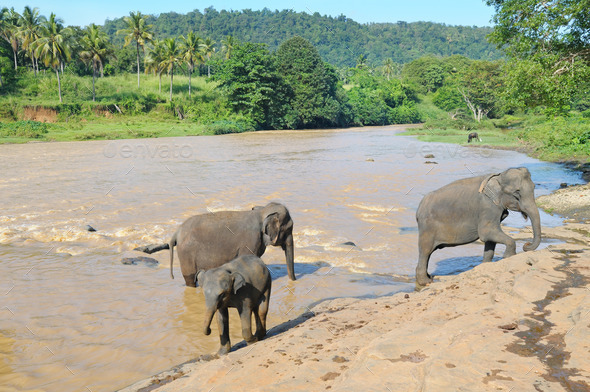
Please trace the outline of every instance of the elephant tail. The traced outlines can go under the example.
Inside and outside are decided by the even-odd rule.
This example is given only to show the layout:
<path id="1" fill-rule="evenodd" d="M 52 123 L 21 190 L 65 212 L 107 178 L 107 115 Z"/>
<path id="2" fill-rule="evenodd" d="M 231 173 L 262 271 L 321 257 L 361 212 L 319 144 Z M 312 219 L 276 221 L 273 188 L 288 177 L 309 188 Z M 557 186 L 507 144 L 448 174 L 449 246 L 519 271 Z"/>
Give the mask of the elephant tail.
<path id="1" fill-rule="evenodd" d="M 174 249 L 174 245 L 175 247 L 177 244 L 177 233 L 175 233 L 172 237 L 169 243 L 170 255 L 170 275 L 172 279 L 174 279 L 173 270 Z"/>

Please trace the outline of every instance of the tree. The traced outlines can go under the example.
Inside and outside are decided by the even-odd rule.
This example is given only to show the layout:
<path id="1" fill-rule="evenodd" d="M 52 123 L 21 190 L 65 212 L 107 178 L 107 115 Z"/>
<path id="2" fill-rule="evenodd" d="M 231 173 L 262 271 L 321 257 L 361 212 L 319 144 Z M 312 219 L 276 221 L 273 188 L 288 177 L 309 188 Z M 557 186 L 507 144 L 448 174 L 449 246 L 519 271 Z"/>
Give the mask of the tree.
<path id="1" fill-rule="evenodd" d="M 161 76 L 164 69 L 163 63 L 164 59 L 164 54 L 165 50 L 163 41 L 156 39 L 152 41 L 152 47 L 148 49 L 148 53 L 145 59 L 145 69 L 146 73 L 152 71 L 159 76 L 159 93 L 161 93 Z"/>
<path id="2" fill-rule="evenodd" d="M 201 45 L 203 54 L 206 59 L 208 75 L 209 78 L 211 76 L 210 69 L 210 65 L 209 60 L 210 62 L 211 57 L 215 52 L 215 46 L 214 48 L 215 42 L 211 38 L 207 37 Z"/>
<path id="3" fill-rule="evenodd" d="M 19 26 L 20 16 L 14 9 L 2 8 L 0 11 L 0 35 L 4 40 L 10 44 L 13 53 L 14 65 L 14 69 L 17 70 L 18 68 L 17 60 L 17 56 L 19 45 L 18 30 Z"/>
<path id="4" fill-rule="evenodd" d="M 127 24 L 127 28 L 117 31 L 117 34 L 126 34 L 124 46 L 128 46 L 131 42 L 135 41 L 136 45 L 137 67 L 137 71 L 138 89 L 140 86 L 140 48 L 145 51 L 145 45 L 153 40 L 153 35 L 151 31 L 153 26 L 146 23 L 146 16 L 142 15 L 138 10 L 137 12 L 130 12 L 130 16 L 124 18 L 125 23 Z"/>
<path id="5" fill-rule="evenodd" d="M 170 76 L 170 101 L 172 101 L 173 83 L 174 67 L 179 64 L 181 60 L 180 55 L 180 51 L 175 38 L 168 38 L 163 41 L 163 59 L 161 63 L 162 67 L 166 70 Z"/>
<path id="6" fill-rule="evenodd" d="M 289 102 L 290 108 L 287 115 L 287 127 L 292 128 L 331 127 L 339 124 L 340 103 L 336 97 L 337 79 L 336 71 L 322 60 L 316 48 L 308 41 L 301 37 L 296 36 L 282 43 L 276 52 L 277 70 L 291 90 Z"/>
<path id="7" fill-rule="evenodd" d="M 189 100 L 191 97 L 191 76 L 193 72 L 195 64 L 200 63 L 204 61 L 204 57 L 201 48 L 201 39 L 198 35 L 191 31 L 187 35 L 187 37 L 182 36 L 180 37 L 181 43 L 180 51 L 181 51 L 180 55 L 185 62 L 186 62 L 188 66 L 189 80 Z"/>
<path id="8" fill-rule="evenodd" d="M 426 92 L 433 92 L 443 85 L 447 73 L 445 71 L 444 66 L 441 60 L 437 58 L 428 56 L 417 59 L 403 66 L 402 75 L 407 79 L 413 81 L 422 86 L 423 86 Z"/>
<path id="9" fill-rule="evenodd" d="M 497 62 L 479 61 L 474 61 L 468 69 L 461 76 L 460 85 L 456 88 L 462 96 L 466 104 L 471 111 L 475 120 L 479 122 L 493 110 L 498 109 L 499 103 L 499 92 L 502 88 L 501 69 L 501 63 Z"/>
<path id="10" fill-rule="evenodd" d="M 235 39 L 232 35 L 228 35 L 222 42 L 222 49 L 225 54 L 225 58 L 227 59 L 231 58 L 232 53 L 234 48 L 236 44 L 236 40 Z"/>
<path id="11" fill-rule="evenodd" d="M 391 58 L 386 58 L 383 64 L 383 73 L 386 77 L 388 81 L 389 81 L 395 72 L 395 64 Z"/>
<path id="12" fill-rule="evenodd" d="M 39 15 L 39 11 L 38 8 L 31 8 L 26 5 L 20 19 L 20 25 L 18 30 L 18 34 L 22 42 L 22 46 L 27 52 L 31 60 L 35 75 L 37 75 L 38 69 L 38 63 L 35 54 L 35 42 L 39 39 L 40 35 L 41 24 L 45 21 L 44 17 Z"/>
<path id="13" fill-rule="evenodd" d="M 80 53 L 81 59 L 87 64 L 91 64 L 93 69 L 92 92 L 93 101 L 95 101 L 95 81 L 97 70 L 100 69 L 101 73 L 101 78 L 104 74 L 103 69 L 107 57 L 114 55 L 114 51 L 106 35 L 99 26 L 92 24 L 85 29 L 83 37 L 81 39 L 81 44 L 83 49 Z"/>
<path id="14" fill-rule="evenodd" d="M 35 56 L 42 60 L 45 65 L 49 66 L 55 70 L 57 76 L 59 100 L 63 103 L 61 91 L 61 83 L 59 71 L 71 57 L 69 37 L 70 29 L 64 28 L 61 19 L 57 18 L 55 14 L 51 13 L 49 19 L 42 24 L 40 31 L 40 36 L 36 43 Z"/>
<path id="15" fill-rule="evenodd" d="M 240 43 L 235 46 L 232 57 L 219 64 L 212 78 L 219 82 L 219 87 L 226 93 L 229 105 L 235 113 L 241 113 L 248 117 L 260 128 L 281 128 L 286 100 L 286 89 L 285 84 L 277 73 L 273 59 L 265 44 Z"/>
<path id="16" fill-rule="evenodd" d="M 588 75 L 590 71 L 590 2 L 586 0 L 486 0 L 487 4 L 494 7 L 496 12 L 493 19 L 496 25 L 490 36 L 490 40 L 505 51 L 511 60 L 507 68 L 507 99 L 517 106 L 545 106 L 550 111 L 567 112 L 574 98 L 582 87 L 588 88 Z"/>

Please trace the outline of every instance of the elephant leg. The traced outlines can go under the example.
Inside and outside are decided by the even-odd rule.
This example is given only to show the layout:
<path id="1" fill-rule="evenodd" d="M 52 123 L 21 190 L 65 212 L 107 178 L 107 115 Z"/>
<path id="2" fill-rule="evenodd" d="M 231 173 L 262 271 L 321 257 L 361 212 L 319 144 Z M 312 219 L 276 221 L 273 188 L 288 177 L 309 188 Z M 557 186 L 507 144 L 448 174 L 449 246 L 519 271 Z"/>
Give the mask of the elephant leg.
<path id="1" fill-rule="evenodd" d="M 486 241 L 485 244 L 484 249 L 483 262 L 491 262 L 493 258 L 495 251 L 496 243 L 491 241 Z"/>
<path id="2" fill-rule="evenodd" d="M 218 352 L 219 355 L 224 355 L 230 352 L 231 344 L 229 334 L 229 317 L 227 308 L 222 308 L 217 311 L 217 320 L 220 338 L 220 348 Z"/>
<path id="3" fill-rule="evenodd" d="M 255 311 L 255 317 L 257 325 L 256 336 L 260 340 L 266 336 L 266 320 L 268 312 L 270 296 L 271 292 L 270 286 L 264 294 L 264 299 L 260 304 L 256 313 Z"/>
<path id="4" fill-rule="evenodd" d="M 252 310 L 249 306 L 245 306 L 241 309 L 238 308 L 240 316 L 242 328 L 242 335 L 245 341 L 249 344 L 253 343 L 257 341 L 256 337 L 252 335 L 251 321 L 252 315 Z"/>
<path id="5" fill-rule="evenodd" d="M 186 286 L 191 287 L 196 287 L 196 274 L 191 274 L 187 275 L 183 275 L 183 276 L 185 280 Z"/>
<path id="6" fill-rule="evenodd" d="M 507 258 L 516 254 L 516 242 L 510 237 L 503 232 L 499 226 L 493 229 L 487 230 L 480 234 L 481 240 L 487 243 L 489 242 L 500 243 L 504 244 L 506 247 L 503 258 Z"/>
<path id="7" fill-rule="evenodd" d="M 429 260 L 431 255 L 435 248 L 434 243 L 434 235 L 430 233 L 424 232 L 420 232 L 419 237 L 419 258 L 418 263 L 416 269 L 416 280 L 417 284 L 422 285 L 426 285 L 432 281 L 432 277 L 427 272 Z"/>

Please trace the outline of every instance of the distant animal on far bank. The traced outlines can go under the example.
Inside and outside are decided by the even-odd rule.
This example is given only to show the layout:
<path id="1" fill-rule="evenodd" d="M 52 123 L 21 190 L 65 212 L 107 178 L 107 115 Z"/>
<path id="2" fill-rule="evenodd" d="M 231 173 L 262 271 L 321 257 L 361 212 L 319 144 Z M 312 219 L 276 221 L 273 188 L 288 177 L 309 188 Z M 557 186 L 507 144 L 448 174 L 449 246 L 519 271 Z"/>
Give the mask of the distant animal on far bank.
<path id="1" fill-rule="evenodd" d="M 228 308 L 236 308 L 240 315 L 243 337 L 247 343 L 251 344 L 264 338 L 266 334 L 266 318 L 268 312 L 272 281 L 269 270 L 260 258 L 253 255 L 243 255 L 215 269 L 201 270 L 197 273 L 197 283 L 202 287 L 205 298 L 206 309 L 203 332 L 208 336 L 211 332 L 210 326 L 214 314 L 217 314 L 220 343 L 219 355 L 227 354 L 231 348 L 229 333 L 229 321 Z M 256 333 L 252 336 L 251 322 L 253 312 L 256 325 Z"/>
<path id="2" fill-rule="evenodd" d="M 286 207 L 281 204 L 272 202 L 262 207 L 256 207 L 248 211 L 220 211 L 193 216 L 183 223 L 172 237 L 169 244 L 170 254 L 170 272 L 173 279 L 173 267 L 174 247 L 176 246 L 182 274 L 188 287 L 196 287 L 195 279 L 197 271 L 210 269 L 218 267 L 241 255 L 252 254 L 259 257 L 263 255 L 268 245 L 281 246 L 285 253 L 288 275 L 291 280 L 296 280 L 294 268 L 293 222 Z"/>
<path id="3" fill-rule="evenodd" d="M 480 239 L 485 243 L 483 261 L 488 262 L 492 260 L 497 242 L 506 245 L 504 258 L 514 255 L 516 251 L 516 242 L 502 231 L 500 224 L 508 216 L 509 210 L 521 212 L 524 218 L 530 217 L 533 233 L 533 240 L 523 245 L 524 251 L 536 250 L 541 241 L 540 213 L 535 202 L 534 187 L 529 170 L 522 167 L 509 169 L 501 173 L 458 180 L 425 195 L 419 205 L 416 215 L 419 233 L 419 259 L 416 270 L 416 281 L 418 285 L 425 285 L 431 282 L 432 278 L 427 272 L 430 256 L 436 250 L 470 243 Z"/>
<path id="4" fill-rule="evenodd" d="M 477 132 L 471 132 L 468 136 L 468 143 L 471 143 L 472 140 L 476 140 L 480 142 L 482 141 Z"/>

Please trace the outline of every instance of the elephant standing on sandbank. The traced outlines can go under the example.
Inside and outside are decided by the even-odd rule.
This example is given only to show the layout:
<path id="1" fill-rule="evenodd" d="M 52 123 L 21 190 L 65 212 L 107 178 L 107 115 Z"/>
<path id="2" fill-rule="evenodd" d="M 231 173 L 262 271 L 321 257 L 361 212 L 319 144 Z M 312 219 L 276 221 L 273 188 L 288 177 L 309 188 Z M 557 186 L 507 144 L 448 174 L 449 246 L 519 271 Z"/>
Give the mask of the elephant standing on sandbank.
<path id="1" fill-rule="evenodd" d="M 509 169 L 501 173 L 458 180 L 426 195 L 420 203 L 416 215 L 419 232 L 419 259 L 416 271 L 416 282 L 420 285 L 425 285 L 431 282 L 432 278 L 427 272 L 430 256 L 434 250 L 473 242 L 480 239 L 485 243 L 483 261 L 488 262 L 492 260 L 497 243 L 506 244 L 504 258 L 514 255 L 516 251 L 516 242 L 502 231 L 500 224 L 508 215 L 509 210 L 521 212 L 524 218 L 530 217 L 533 231 L 533 241 L 524 245 L 524 251 L 536 250 L 541 241 L 541 229 L 539 212 L 535 202 L 534 191 L 535 186 L 527 169 L 522 167 Z"/>
<path id="2" fill-rule="evenodd" d="M 196 287 L 196 275 L 199 270 L 206 270 L 218 267 L 241 255 L 252 254 L 259 257 L 263 255 L 268 245 L 281 246 L 285 253 L 288 275 L 291 280 L 296 280 L 294 268 L 293 222 L 286 207 L 281 204 L 272 202 L 263 207 L 256 207 L 249 211 L 221 211 L 194 216 L 186 220 L 175 233 L 169 243 L 170 255 L 170 272 L 173 279 L 173 267 L 174 249 L 176 245 L 182 273 L 187 286 Z"/>

